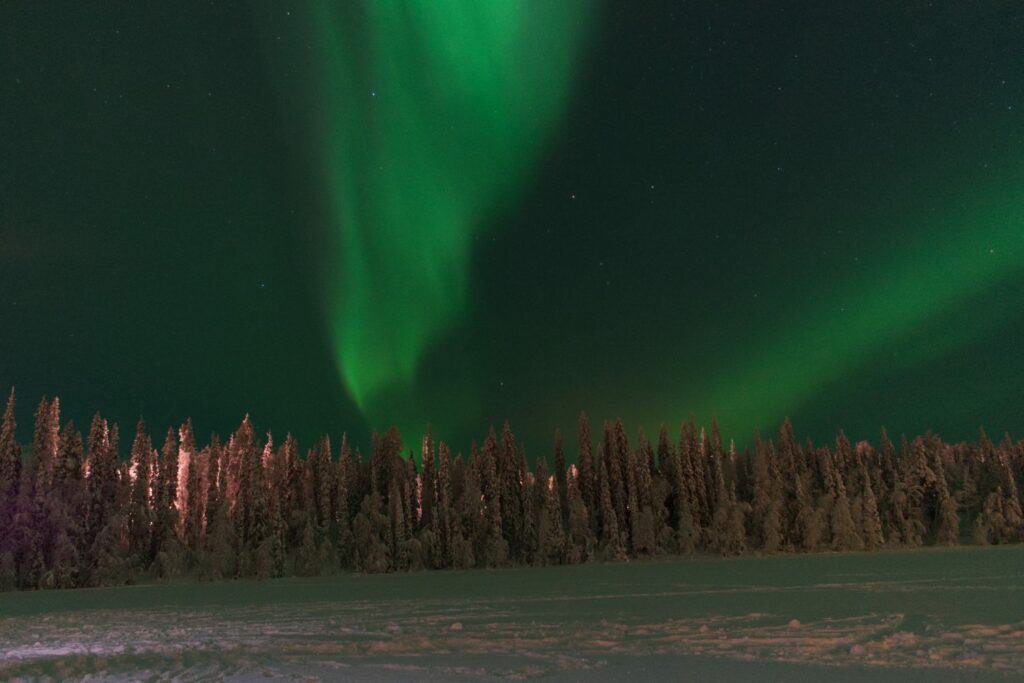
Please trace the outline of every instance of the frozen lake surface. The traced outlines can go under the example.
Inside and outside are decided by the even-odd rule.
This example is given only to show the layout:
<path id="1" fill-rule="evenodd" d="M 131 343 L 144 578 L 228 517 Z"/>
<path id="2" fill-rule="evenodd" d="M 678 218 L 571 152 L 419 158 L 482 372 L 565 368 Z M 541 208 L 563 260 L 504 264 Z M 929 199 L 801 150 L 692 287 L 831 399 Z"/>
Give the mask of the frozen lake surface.
<path id="1" fill-rule="evenodd" d="M 0 594 L 0 679 L 203 680 L 491 680 L 495 679 L 761 681 L 1024 681 L 1024 546 L 731 559 L 703 558 L 543 568 L 287 579 L 264 582 L 182 583 L 103 589 Z"/>

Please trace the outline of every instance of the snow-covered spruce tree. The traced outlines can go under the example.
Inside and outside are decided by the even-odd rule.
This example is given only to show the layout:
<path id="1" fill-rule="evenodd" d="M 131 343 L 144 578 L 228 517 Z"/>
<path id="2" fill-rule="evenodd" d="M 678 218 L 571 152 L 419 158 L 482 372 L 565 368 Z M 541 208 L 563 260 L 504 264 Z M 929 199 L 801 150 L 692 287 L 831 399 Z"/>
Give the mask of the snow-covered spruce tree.
<path id="1" fill-rule="evenodd" d="M 427 430 L 423 438 L 421 452 L 422 473 L 420 479 L 420 496 L 421 504 L 420 527 L 432 527 L 437 498 L 437 489 L 435 461 L 435 453 L 431 428 L 428 424 Z"/>
<path id="2" fill-rule="evenodd" d="M 653 550 L 653 528 L 645 527 L 640 505 L 637 477 L 638 461 L 637 453 L 630 450 L 627 454 L 625 471 L 626 485 L 627 507 L 626 511 L 629 531 L 630 550 L 634 556 L 650 554 Z"/>
<path id="3" fill-rule="evenodd" d="M 1017 483 L 1017 479 L 1008 453 L 1004 452 L 999 456 L 1000 474 L 1000 480 L 1004 493 L 1004 517 L 1006 524 L 1006 542 L 1024 542 L 1024 514 L 1022 510 L 1021 498 Z"/>
<path id="4" fill-rule="evenodd" d="M 794 537 L 797 549 L 807 552 L 816 552 L 821 549 L 825 531 L 824 513 L 815 505 L 813 497 L 804 489 L 803 478 L 797 473 L 793 473 L 794 495 L 797 502 L 798 512 L 795 521 Z"/>
<path id="5" fill-rule="evenodd" d="M 832 507 L 830 523 L 832 549 L 841 551 L 852 550 L 859 550 L 863 548 L 863 541 L 853 520 L 846 488 L 842 473 L 834 466 L 830 466 L 835 485 L 835 496 Z"/>
<path id="6" fill-rule="evenodd" d="M 578 421 L 578 488 L 582 502 L 590 517 L 588 521 L 591 529 L 591 535 L 596 536 L 597 524 L 598 497 L 591 437 L 588 418 L 585 412 L 581 412 Z"/>
<path id="7" fill-rule="evenodd" d="M 480 483 L 480 459 L 473 444 L 469 458 L 464 467 L 461 457 L 456 458 L 451 467 L 452 494 L 456 509 L 452 517 L 451 538 L 452 568 L 469 568 L 477 566 L 477 559 L 484 544 L 487 534 L 486 524 L 487 520 L 483 504 L 483 496 Z"/>
<path id="8" fill-rule="evenodd" d="M 42 581 L 45 587 L 70 588 L 81 584 L 82 552 L 85 536 L 85 521 L 88 510 L 88 501 L 83 474 L 83 445 L 81 436 L 74 428 L 73 422 L 69 421 L 60 434 L 57 456 L 55 460 L 51 495 L 47 504 L 52 523 L 52 531 L 55 535 L 50 552 L 50 569 Z"/>
<path id="9" fill-rule="evenodd" d="M 782 536 L 781 501 L 777 498 L 781 491 L 772 475 L 768 460 L 771 456 L 771 445 L 763 443 L 758 435 L 755 443 L 753 469 L 752 517 L 755 542 L 762 552 L 772 554 L 781 551 Z"/>
<path id="10" fill-rule="evenodd" d="M 92 419 L 92 424 L 89 429 L 87 469 L 89 473 L 88 482 L 89 512 L 86 527 L 85 548 L 93 547 L 100 532 L 111 523 L 111 517 L 117 512 L 115 504 L 117 497 L 118 475 L 118 437 L 117 425 L 112 429 L 97 413 Z M 87 549 L 87 555 L 90 565 L 98 565 L 98 557 Z M 121 522 L 127 520 L 118 520 L 113 524 L 118 529 Z"/>
<path id="11" fill-rule="evenodd" d="M 506 565 L 509 558 L 509 547 L 503 531 L 503 519 L 497 467 L 498 451 L 496 434 L 492 426 L 479 456 L 479 464 L 480 486 L 482 494 L 484 517 L 482 521 L 482 534 L 479 538 L 476 550 L 476 562 L 478 566 L 495 567 Z"/>
<path id="12" fill-rule="evenodd" d="M 129 538 L 129 552 L 133 566 L 147 568 L 151 565 L 153 558 L 152 526 L 154 521 L 150 491 L 152 484 L 152 443 L 141 416 L 138 421 L 130 453 L 130 470 L 132 474 L 132 485 L 128 516 Z"/>
<path id="13" fill-rule="evenodd" d="M 591 515 L 587 510 L 579 489 L 580 483 L 574 476 L 567 479 L 568 499 L 568 514 L 566 545 L 566 561 L 571 564 L 576 564 L 592 561 L 596 542 L 590 522 Z"/>
<path id="14" fill-rule="evenodd" d="M 563 517 L 557 481 L 548 474 L 545 460 L 541 459 L 538 464 L 534 483 L 539 498 L 538 541 L 537 564 L 562 564 L 565 556 L 565 534 L 563 528 Z"/>
<path id="15" fill-rule="evenodd" d="M 608 481 L 623 544 L 628 551 L 631 546 L 628 512 L 628 497 L 626 480 L 628 465 L 629 441 L 620 419 L 613 424 L 605 426 L 605 442 L 602 457 L 607 469 Z"/>
<path id="16" fill-rule="evenodd" d="M 407 543 L 408 539 L 405 513 L 403 509 L 402 498 L 397 474 L 393 474 L 389 486 L 388 493 L 390 533 L 391 545 L 389 554 L 392 559 L 390 569 L 400 571 L 409 570 L 410 564 L 409 549 Z"/>
<path id="17" fill-rule="evenodd" d="M 519 459 L 519 470 L 522 484 L 519 495 L 521 500 L 521 527 L 519 541 L 519 552 L 515 560 L 519 563 L 529 565 L 538 563 L 539 543 L 539 517 L 543 504 L 543 497 L 532 472 L 528 471 L 525 449 L 520 448 Z"/>
<path id="18" fill-rule="evenodd" d="M 692 482 L 687 481 L 688 476 L 692 477 L 692 464 L 684 449 L 685 437 L 680 438 L 680 447 L 675 454 L 671 453 L 668 443 L 667 428 L 662 425 L 659 441 L 659 456 L 673 465 L 666 470 L 670 478 L 673 507 L 673 514 L 675 537 L 675 551 L 681 554 L 692 554 L 700 542 L 700 534 L 694 507 L 695 500 Z M 663 465 L 663 471 L 667 468 Z"/>
<path id="19" fill-rule="evenodd" d="M 209 448 L 197 452 L 193 449 L 190 453 L 187 470 L 187 477 L 184 489 L 184 497 L 188 502 L 184 508 L 183 539 L 188 552 L 189 566 L 194 566 L 201 546 L 205 513 L 206 497 L 207 488 L 205 479 L 208 466 Z"/>
<path id="20" fill-rule="evenodd" d="M 709 538 L 712 512 L 707 491 L 706 462 L 706 450 L 701 446 L 706 443 L 702 429 L 699 441 L 695 424 L 692 418 L 681 426 L 678 452 L 679 462 L 689 503 L 695 526 L 694 541 L 698 549 L 710 547 Z"/>
<path id="21" fill-rule="evenodd" d="M 934 543 L 941 545 L 955 545 L 959 543 L 960 531 L 960 520 L 955 499 L 950 494 L 943 461 L 937 448 L 933 452 L 932 469 L 935 475 L 932 485 L 932 498 L 935 509 L 933 514 L 935 518 L 934 527 Z"/>
<path id="22" fill-rule="evenodd" d="M 882 524 L 875 494 L 870 475 L 866 466 L 862 464 L 859 473 L 862 483 L 862 496 L 863 518 L 862 536 L 866 550 L 873 550 L 883 547 L 885 542 L 883 537 Z"/>
<path id="23" fill-rule="evenodd" d="M 352 521 L 350 517 L 350 492 L 352 476 L 350 471 L 353 466 L 351 449 L 348 443 L 347 436 L 343 432 L 335 478 L 335 506 L 334 510 L 337 542 L 337 554 L 339 568 L 348 569 L 352 568 L 354 555 L 352 528 Z M 286 505 L 282 502 L 281 508 L 285 509 Z"/>
<path id="24" fill-rule="evenodd" d="M 438 568 L 451 567 L 453 563 L 453 524 L 455 513 L 451 476 L 451 458 L 450 451 L 446 443 L 442 441 L 439 448 L 439 463 L 437 483 L 437 510 L 433 517 L 434 534 L 437 539 L 440 551 L 434 566 Z"/>
<path id="25" fill-rule="evenodd" d="M 503 425 L 501 438 L 497 448 L 496 462 L 498 506 L 501 518 L 501 530 L 507 549 L 507 558 L 501 564 L 508 560 L 523 559 L 523 534 L 524 520 L 523 501 L 520 466 L 517 458 L 518 452 L 514 436 L 507 420 Z"/>
<path id="26" fill-rule="evenodd" d="M 179 572 L 183 553 L 176 534 L 178 514 L 176 506 L 178 451 L 177 437 L 173 428 L 169 427 L 159 456 L 154 509 L 153 542 L 154 571 L 158 576 L 165 577 Z"/>
<path id="27" fill-rule="evenodd" d="M 390 521 L 381 511 L 383 504 L 382 496 L 374 490 L 364 497 L 359 512 L 354 519 L 353 528 L 355 547 L 355 563 L 357 571 L 368 573 L 382 573 L 388 571 L 392 563 Z M 301 568 L 317 569 L 307 558 L 312 549 L 311 526 L 309 531 L 304 530 L 303 541 L 297 561 Z"/>
<path id="28" fill-rule="evenodd" d="M 563 516 L 563 523 L 566 519 L 568 494 L 567 470 L 561 431 L 556 429 L 554 439 L 553 458 L 554 474 L 556 482 L 556 491 L 559 502 L 559 508 Z"/>
<path id="29" fill-rule="evenodd" d="M 600 495 L 600 525 L 601 531 L 599 547 L 602 559 L 610 561 L 620 561 L 627 558 L 625 545 L 619 529 L 617 514 L 612 499 L 607 467 L 604 463 L 605 452 L 602 448 L 602 454 L 596 465 L 599 491 Z"/>
<path id="30" fill-rule="evenodd" d="M 10 524 L 13 518 L 21 470 L 21 450 L 16 439 L 16 422 L 14 413 L 16 401 L 15 393 L 12 388 L 8 396 L 4 413 L 0 427 L 0 555 L 7 552 L 10 556 L 9 561 L 13 567 L 13 548 L 11 544 Z"/>

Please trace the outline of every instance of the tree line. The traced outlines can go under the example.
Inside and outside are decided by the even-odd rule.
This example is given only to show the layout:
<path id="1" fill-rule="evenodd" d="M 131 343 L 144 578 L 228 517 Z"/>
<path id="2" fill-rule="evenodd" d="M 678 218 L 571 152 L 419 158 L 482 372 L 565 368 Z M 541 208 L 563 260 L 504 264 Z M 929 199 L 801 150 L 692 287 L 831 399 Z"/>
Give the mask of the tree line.
<path id="1" fill-rule="evenodd" d="M 541 456 L 531 468 L 509 425 L 490 432 L 463 457 L 427 433 L 421 444 L 419 464 L 395 428 L 374 436 L 366 457 L 342 435 L 336 456 L 327 436 L 301 456 L 295 438 L 259 437 L 248 415 L 224 443 L 215 435 L 200 449 L 189 422 L 169 431 L 158 449 L 140 418 L 125 462 L 120 459 L 120 430 L 96 414 L 85 439 L 70 420 L 61 427 L 59 399 L 43 399 L 36 408 L 31 442 L 24 450 L 17 440 L 12 389 L 0 427 L 0 590 L 115 585 L 187 575 L 213 580 L 240 577 L 314 576 L 342 571 L 370 572 L 616 561 L 667 554 L 715 553 L 720 554 L 850 551 L 963 543 L 1002 544 L 1024 541 L 1024 521 L 1017 481 L 1024 473 L 1024 440 L 1014 443 L 1007 434 L 997 446 L 981 430 L 978 443 L 947 444 L 930 432 L 894 445 L 883 428 L 877 447 L 865 441 L 852 445 L 841 430 L 831 446 L 798 441 L 787 417 L 774 440 L 757 437 L 751 450 L 723 444 L 716 422 L 709 432 L 688 420 L 674 439 L 663 424 L 654 442 L 640 430 L 632 442 L 621 420 L 603 423 L 595 442 L 586 413 L 579 417 L 575 464 L 568 464 L 560 432 L 555 432 L 551 465 Z"/>

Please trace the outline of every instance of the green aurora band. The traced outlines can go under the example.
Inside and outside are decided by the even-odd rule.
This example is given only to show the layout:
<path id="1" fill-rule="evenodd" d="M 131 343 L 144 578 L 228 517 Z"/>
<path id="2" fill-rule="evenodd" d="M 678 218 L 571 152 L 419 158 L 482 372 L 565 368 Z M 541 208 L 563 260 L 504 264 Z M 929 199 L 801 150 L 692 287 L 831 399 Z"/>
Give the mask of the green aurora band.
<path id="1" fill-rule="evenodd" d="M 932 335 L 909 354 L 900 355 L 899 367 L 919 366 L 952 352 L 1005 321 L 1003 306 L 977 305 L 980 298 L 993 295 L 1001 284 L 1019 277 L 1024 267 L 1024 205 L 1019 200 L 1019 183 L 1004 182 L 985 191 L 983 200 L 974 192 L 948 197 L 949 212 L 940 218 L 909 214 L 904 220 L 920 237 L 899 254 L 877 262 L 856 280 L 841 280 L 824 298 L 824 309 L 796 310 L 780 317 L 762 345 L 753 350 L 745 348 L 711 384 L 694 393 L 692 405 L 701 420 L 717 414 L 724 432 L 744 440 L 756 430 L 771 434 L 783 417 L 824 398 L 823 389 L 862 371 L 874 376 L 891 361 L 887 352 L 892 347 L 907 349 L 907 340 L 923 333 Z M 934 327 L 952 313 L 959 315 L 962 324 Z M 964 306 L 977 306 L 978 310 L 965 313 Z"/>
<path id="2" fill-rule="evenodd" d="M 421 358 L 465 314 L 471 250 L 474 239 L 513 197 L 559 121 L 567 101 L 574 64 L 589 21 L 584 0 L 504 0 L 495 3 L 470 0 L 380 0 L 341 10 L 317 2 L 315 37 L 323 70 L 319 75 L 323 104 L 320 145 L 334 239 L 329 248 L 326 309 L 338 367 L 347 392 L 374 426 L 416 420 L 426 416 L 406 414 Z"/>

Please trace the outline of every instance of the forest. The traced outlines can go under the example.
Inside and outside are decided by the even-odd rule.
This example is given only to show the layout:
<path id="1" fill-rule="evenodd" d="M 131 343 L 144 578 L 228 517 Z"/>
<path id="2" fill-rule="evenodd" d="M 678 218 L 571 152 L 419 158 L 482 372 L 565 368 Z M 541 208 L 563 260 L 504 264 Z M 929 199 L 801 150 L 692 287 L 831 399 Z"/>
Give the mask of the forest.
<path id="1" fill-rule="evenodd" d="M 726 555 L 858 551 L 938 545 L 1019 543 L 1024 540 L 1024 518 L 1017 481 L 1024 475 L 1024 440 L 1014 442 L 1007 433 L 997 445 L 980 429 L 978 443 L 947 444 L 931 432 L 893 444 L 883 427 L 877 447 L 864 440 L 852 445 L 841 430 L 830 446 L 798 441 L 788 417 L 774 439 L 757 436 L 751 449 L 724 444 L 715 421 L 708 431 L 687 420 L 673 439 L 664 424 L 652 441 L 640 429 L 632 442 L 621 420 L 603 422 L 595 439 L 586 413 L 579 415 L 575 462 L 569 464 L 560 432 L 555 432 L 550 462 L 539 456 L 532 467 L 508 423 L 455 456 L 444 441 L 435 444 L 428 428 L 419 452 L 406 451 L 396 428 L 374 435 L 368 455 L 353 447 L 343 433 L 336 449 L 325 435 L 302 457 L 295 438 L 259 437 L 248 415 L 224 442 L 215 434 L 200 448 L 190 422 L 168 430 L 158 449 L 140 418 L 125 461 L 118 426 L 94 415 L 85 440 L 70 420 L 61 426 L 60 400 L 43 398 L 35 412 L 31 443 L 23 448 L 17 438 L 12 389 L 0 429 L 0 590 L 105 586 L 188 577 L 211 580 L 323 575 L 350 571 L 370 573 L 428 569 L 552 565 L 706 553 Z"/>

